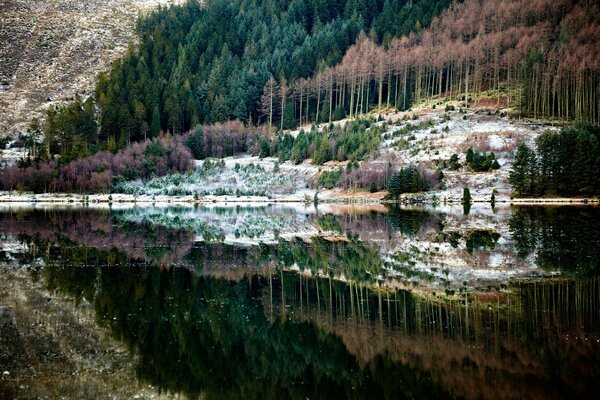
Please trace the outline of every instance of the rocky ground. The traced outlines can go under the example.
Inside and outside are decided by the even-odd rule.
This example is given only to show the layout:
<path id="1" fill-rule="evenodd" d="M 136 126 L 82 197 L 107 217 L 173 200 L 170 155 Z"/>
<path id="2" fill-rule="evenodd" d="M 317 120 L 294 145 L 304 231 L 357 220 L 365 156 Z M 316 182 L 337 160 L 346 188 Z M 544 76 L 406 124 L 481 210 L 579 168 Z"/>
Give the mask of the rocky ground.
<path id="1" fill-rule="evenodd" d="M 25 130 L 33 117 L 42 115 L 48 106 L 64 102 L 79 94 L 85 97 L 91 93 L 97 74 L 109 68 L 111 61 L 124 54 L 129 44 L 135 42 L 135 24 L 137 16 L 160 5 L 176 3 L 180 0 L 0 0 L 0 135 L 13 134 Z"/>
<path id="2" fill-rule="evenodd" d="M 21 268 L 3 262 L 0 271 L 0 399 L 47 399 L 66 398 L 89 399 L 150 399 L 171 398 L 166 394 L 159 394 L 156 389 L 143 384 L 135 384 L 135 360 L 121 344 L 111 337 L 110 332 L 95 323 L 93 307 L 83 300 L 78 304 L 71 298 L 47 290 L 44 285 L 44 277 Z"/>

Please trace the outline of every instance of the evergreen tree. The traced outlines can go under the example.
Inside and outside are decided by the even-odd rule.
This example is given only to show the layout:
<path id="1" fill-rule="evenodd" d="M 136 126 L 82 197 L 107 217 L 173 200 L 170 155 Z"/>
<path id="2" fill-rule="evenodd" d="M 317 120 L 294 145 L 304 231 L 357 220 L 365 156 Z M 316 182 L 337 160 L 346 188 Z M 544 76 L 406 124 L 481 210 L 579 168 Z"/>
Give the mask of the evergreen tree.
<path id="1" fill-rule="evenodd" d="M 151 124 L 150 128 L 150 132 L 151 138 L 159 137 L 158 136 L 161 131 L 161 126 L 160 113 L 158 107 L 159 106 L 155 106 L 153 110 Z"/>
<path id="2" fill-rule="evenodd" d="M 402 192 L 403 187 L 402 184 L 401 179 L 401 174 L 396 172 L 391 175 L 387 183 L 387 189 L 389 193 L 397 199 Z"/>
<path id="3" fill-rule="evenodd" d="M 472 200 L 469 188 L 468 187 L 464 187 L 463 192 L 462 203 L 465 204 L 471 204 Z"/>
<path id="4" fill-rule="evenodd" d="M 519 144 L 515 153 L 513 165 L 509 173 L 509 183 L 512 185 L 514 193 L 518 195 L 528 196 L 534 194 L 535 181 L 536 177 L 536 158 L 534 153 L 525 143 Z"/>

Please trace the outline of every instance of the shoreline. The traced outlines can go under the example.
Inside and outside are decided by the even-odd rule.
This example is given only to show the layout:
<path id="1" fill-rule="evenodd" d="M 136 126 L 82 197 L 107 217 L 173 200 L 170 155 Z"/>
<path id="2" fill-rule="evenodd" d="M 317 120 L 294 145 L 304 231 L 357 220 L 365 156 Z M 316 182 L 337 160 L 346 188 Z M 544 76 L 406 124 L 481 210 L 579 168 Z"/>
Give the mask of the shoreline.
<path id="1" fill-rule="evenodd" d="M 35 194 L 31 193 L 15 194 L 9 194 L 1 193 L 0 198 L 0 204 L 139 204 L 143 205 L 162 204 L 198 204 L 233 203 L 242 204 L 253 203 L 276 204 L 281 203 L 304 204 L 311 204 L 315 202 L 314 197 L 305 194 L 287 195 L 274 197 L 248 196 L 209 196 L 198 198 L 191 196 L 139 196 L 120 194 L 96 194 L 54 193 Z M 408 196 L 396 200 L 386 199 L 381 196 L 350 195 L 340 193 L 330 194 L 323 197 L 317 197 L 317 203 L 330 204 L 386 204 L 435 206 L 436 205 L 449 205 L 462 206 L 462 202 L 458 199 L 433 199 L 428 197 Z M 600 205 L 600 198 L 596 197 L 588 198 L 526 198 L 498 199 L 495 204 L 526 206 L 543 205 L 541 206 Z M 474 199 L 471 204 L 492 204 L 489 200 Z"/>

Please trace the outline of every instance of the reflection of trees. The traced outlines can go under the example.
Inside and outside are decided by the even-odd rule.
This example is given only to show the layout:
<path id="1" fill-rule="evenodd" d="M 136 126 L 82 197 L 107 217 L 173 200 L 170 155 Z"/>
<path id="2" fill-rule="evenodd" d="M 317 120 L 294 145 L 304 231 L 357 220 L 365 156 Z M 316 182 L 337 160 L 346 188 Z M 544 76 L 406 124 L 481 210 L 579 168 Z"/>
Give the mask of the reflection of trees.
<path id="1" fill-rule="evenodd" d="M 474 251 L 487 250 L 492 250 L 495 248 L 496 244 L 500 237 L 498 233 L 492 231 L 480 230 L 470 231 L 466 238 L 466 249 L 469 254 L 473 254 Z"/>
<path id="2" fill-rule="evenodd" d="M 392 361 L 401 362 L 424 370 L 431 374 L 432 382 L 458 397 L 473 398 L 556 398 L 573 397 L 590 398 L 597 389 L 597 380 L 600 376 L 600 356 L 593 343 L 600 335 L 600 281 L 596 279 L 585 281 L 557 281 L 544 284 L 525 284 L 515 287 L 513 294 L 487 293 L 468 295 L 461 301 L 415 295 L 402 291 L 393 293 L 368 291 L 360 286 L 285 275 L 284 302 L 287 307 L 271 306 L 275 310 L 284 310 L 287 316 L 291 313 L 301 320 L 313 322 L 325 331 L 340 337 L 350 352 L 356 355 L 361 365 L 369 365 L 383 353 Z M 283 297 L 274 295 L 275 303 Z"/>
<path id="3" fill-rule="evenodd" d="M 301 240 L 282 242 L 277 246 L 276 253 L 281 266 L 290 267 L 295 264 L 302 270 L 307 270 L 313 273 L 319 272 L 338 276 L 342 275 L 347 279 L 363 282 L 373 280 L 382 270 L 382 261 L 379 252 L 376 248 L 365 242 L 354 239 L 335 241 L 330 241 L 320 237 L 316 237 L 308 244 Z"/>
<path id="4" fill-rule="evenodd" d="M 398 231 L 402 234 L 408 236 L 413 236 L 417 234 L 425 227 L 427 227 L 429 222 L 436 223 L 433 217 L 430 213 L 423 210 L 409 210 L 396 207 L 391 207 L 387 215 L 387 219 L 390 225 L 393 229 Z"/>
<path id="5" fill-rule="evenodd" d="M 133 351 L 140 355 L 137 370 L 140 379 L 168 391 L 181 392 L 191 397 L 224 398 L 395 398 L 399 397 L 440 398 L 449 396 L 438 387 L 431 384 L 427 374 L 392 361 L 384 354 L 362 368 L 353 357 L 337 336 L 325 333 L 313 324 L 290 319 L 270 323 L 260 301 L 272 287 L 274 291 L 287 290 L 276 278 L 270 282 L 258 276 L 238 282 L 196 276 L 184 269 L 164 270 L 133 265 L 128 270 L 112 267 L 94 269 L 96 276 L 93 280 L 64 273 L 68 267 L 48 266 L 46 273 L 55 286 L 69 293 L 85 293 L 86 298 L 94 305 L 99 322 L 107 327 Z M 82 267 L 70 269 L 83 272 Z"/>
<path id="6" fill-rule="evenodd" d="M 34 241 L 39 246 L 50 248 L 52 243 L 59 242 L 71 242 L 75 244 L 84 244 L 89 248 L 104 250 L 114 249 L 124 253 L 133 259 L 152 261 L 162 265 L 168 265 L 181 264 L 183 257 L 188 253 L 193 242 L 193 235 L 189 232 L 182 230 L 175 230 L 160 226 L 154 226 L 144 221 L 137 223 L 127 222 L 115 223 L 109 212 L 93 212 L 83 209 L 76 210 L 46 211 L 33 210 L 27 213 L 26 217 L 19 214 L 0 213 L 0 225 L 5 233 L 26 241 Z"/>
<path id="7" fill-rule="evenodd" d="M 546 269 L 574 273 L 578 275 L 593 276 L 600 274 L 600 255 L 597 251 L 600 247 L 600 209 L 589 207 L 518 207 L 513 210 L 513 215 L 510 222 L 510 228 L 517 252 L 522 258 L 534 253 L 536 257 L 536 263 L 541 267 Z"/>
<path id="8" fill-rule="evenodd" d="M 210 398 L 396 398 L 401 397 L 440 398 L 449 396 L 472 398 L 552 398 L 570 395 L 589 397 L 600 374 L 600 361 L 592 343 L 600 334 L 600 283 L 597 279 L 584 282 L 561 281 L 545 284 L 525 284 L 518 287 L 513 295 L 471 295 L 458 302 L 403 292 L 375 292 L 359 284 L 311 278 L 291 272 L 257 275 L 236 282 L 197 275 L 183 269 L 166 270 L 134 263 L 128 267 L 76 268 L 66 262 L 48 265 L 44 272 L 51 288 L 85 298 L 95 306 L 98 320 L 140 357 L 136 369 L 140 379 L 166 390 Z M 127 261 L 126 255 L 98 252 L 94 255 L 99 265 L 108 265 L 112 256 L 117 265 Z M 565 337 L 591 339 L 570 344 Z"/>

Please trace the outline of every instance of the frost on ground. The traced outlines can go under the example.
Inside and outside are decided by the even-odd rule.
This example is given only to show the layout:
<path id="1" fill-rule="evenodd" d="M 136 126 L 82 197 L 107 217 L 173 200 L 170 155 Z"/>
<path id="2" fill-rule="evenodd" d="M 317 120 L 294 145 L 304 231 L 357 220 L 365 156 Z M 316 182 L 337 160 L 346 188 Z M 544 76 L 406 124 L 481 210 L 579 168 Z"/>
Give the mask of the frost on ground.
<path id="1" fill-rule="evenodd" d="M 251 196 L 256 197 L 279 198 L 291 195 L 308 194 L 308 182 L 315 173 L 315 168 L 302 165 L 296 166 L 288 162 L 280 165 L 277 160 L 273 158 L 260 160 L 256 157 L 230 157 L 222 160 L 212 160 L 198 161 L 193 172 L 185 174 L 175 174 L 153 179 L 147 182 L 137 181 L 120 183 L 115 186 L 114 192 L 130 195 L 149 196 L 195 196 L 200 199 L 209 196 L 229 196 L 242 197 Z"/>
<path id="2" fill-rule="evenodd" d="M 339 244 L 342 253 L 328 261 L 330 268 L 345 262 L 342 255 L 364 245 L 379 255 L 381 262 L 380 273 L 371 277 L 385 287 L 418 287 L 425 290 L 444 291 L 459 291 L 494 287 L 512 280 L 529 279 L 546 275 L 536 264 L 534 254 L 524 258 L 518 257 L 509 228 L 511 213 L 508 207 L 493 209 L 488 205 L 479 204 L 474 206 L 469 216 L 464 215 L 461 207 L 443 207 L 429 210 L 425 214 L 423 209 L 408 209 L 400 216 L 406 222 L 419 213 L 424 218 L 418 230 L 406 230 L 397 224 L 392 213 L 373 214 L 371 209 L 338 210 L 330 204 L 322 208 L 283 205 L 245 207 L 216 205 L 212 206 L 173 208 L 128 208 L 116 214 L 117 221 L 154 224 L 177 230 L 182 229 L 193 232 L 195 242 L 220 243 L 241 246 L 277 245 L 283 242 L 298 242 L 309 245 L 317 239 Z M 315 270 L 304 273 L 329 275 L 331 270 Z M 363 267 L 359 265 L 342 265 L 341 270 Z M 336 275 L 335 279 L 348 280 L 343 275 Z"/>
<path id="3" fill-rule="evenodd" d="M 208 243 L 218 243 L 244 245 L 275 244 L 281 239 L 288 240 L 299 238 L 309 238 L 318 234 L 317 227 L 306 218 L 312 211 L 306 211 L 287 206 L 283 207 L 274 206 L 234 207 L 214 206 L 216 207 L 188 208 L 132 208 L 116 214 L 116 220 L 137 223 L 148 223 L 176 230 L 186 230 L 194 233 L 196 241 Z"/>
<path id="4" fill-rule="evenodd" d="M 489 201 L 493 191 L 498 202 L 510 201 L 511 189 L 508 178 L 515 148 L 521 141 L 533 146 L 536 137 L 547 129 L 557 129 L 542 125 L 539 121 L 527 120 L 518 121 L 504 116 L 489 114 L 480 110 L 458 111 L 440 111 L 430 110 L 419 115 L 405 112 L 386 115 L 385 120 L 376 123 L 384 127 L 379 152 L 370 162 L 383 162 L 391 159 L 396 168 L 415 164 L 431 171 L 443 170 L 444 178 L 439 187 L 425 194 L 416 195 L 423 200 L 443 202 L 461 202 L 463 188 L 468 187 L 474 201 Z M 279 163 L 275 158 L 260 159 L 256 157 L 242 156 L 219 160 L 197 161 L 195 173 L 185 175 L 173 175 L 146 182 L 124 182 L 115 187 L 115 192 L 133 195 L 170 196 L 255 196 L 273 198 L 291 197 L 297 199 L 311 200 L 316 192 L 311 185 L 322 171 L 329 171 L 338 167 L 332 163 L 322 166 L 314 166 L 308 160 L 298 166 L 290 162 Z M 481 152 L 493 151 L 501 168 L 487 172 L 473 172 L 465 161 L 466 153 L 469 148 Z M 318 196 L 322 200 L 350 199 L 362 196 L 366 200 L 380 201 L 386 193 L 370 194 L 363 192 L 353 194 L 338 190 L 319 191 Z M 454 153 L 458 156 L 460 165 L 459 170 L 451 170 L 445 165 Z"/>
<path id="5" fill-rule="evenodd" d="M 401 195 L 406 199 L 432 203 L 461 202 L 464 187 L 469 188 L 474 202 L 489 202 L 494 191 L 496 202 L 510 202 L 511 188 L 508 179 L 515 149 L 522 141 L 533 147 L 536 138 L 544 131 L 559 129 L 536 120 L 508 118 L 497 111 L 493 113 L 479 109 L 444 111 L 430 109 L 426 111 L 382 114 L 376 124 L 382 127 L 382 139 L 379 150 L 368 162 L 385 163 L 391 161 L 396 169 L 410 165 L 420 166 L 431 172 L 442 171 L 444 176 L 439 186 L 429 192 Z M 214 160 L 197 161 L 193 172 L 166 176 L 147 181 L 119 182 L 114 186 L 112 200 L 117 201 L 237 201 L 272 200 L 312 202 L 317 194 L 319 201 L 380 202 L 388 192 L 369 193 L 365 190 L 317 190 L 315 183 L 319 174 L 341 168 L 345 163 L 331 162 L 321 166 L 313 165 L 309 159 L 298 165 L 289 161 L 281 162 L 275 158 L 260 158 L 247 155 Z M 500 168 L 486 172 L 473 172 L 466 162 L 466 153 L 469 148 L 481 152 L 494 152 Z M 20 200 L 14 193 L 0 193 L 0 201 L 26 201 L 35 197 L 39 201 L 63 201 L 65 196 L 55 194 L 33 196 L 29 194 Z M 13 164 L 22 154 L 20 149 L 2 150 L 3 163 Z M 460 167 L 451 171 L 447 163 L 454 154 L 458 156 Z M 110 201 L 108 195 L 89 195 L 89 200 Z M 333 123 L 344 124 L 346 120 Z"/>
<path id="6" fill-rule="evenodd" d="M 428 195 L 435 196 L 441 201 L 460 201 L 464 187 L 469 187 L 474 201 L 489 201 L 493 190 L 496 189 L 496 201 L 509 201 L 511 188 L 507 178 L 513 159 L 513 153 L 519 143 L 524 142 L 533 147 L 536 138 L 546 130 L 554 130 L 558 128 L 543 125 L 540 121 L 526 119 L 518 120 L 505 116 L 497 111 L 493 113 L 483 110 L 446 111 L 432 109 L 417 113 L 405 112 L 385 115 L 385 122 L 378 122 L 387 126 L 380 152 L 391 154 L 399 165 L 423 165 L 433 170 L 442 168 L 444 177 L 441 188 Z M 468 148 L 482 152 L 494 151 L 501 169 L 488 172 L 474 172 L 466 165 L 465 158 Z M 461 168 L 455 171 L 444 169 L 443 164 L 454 154 L 458 155 Z"/>

